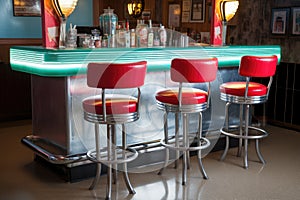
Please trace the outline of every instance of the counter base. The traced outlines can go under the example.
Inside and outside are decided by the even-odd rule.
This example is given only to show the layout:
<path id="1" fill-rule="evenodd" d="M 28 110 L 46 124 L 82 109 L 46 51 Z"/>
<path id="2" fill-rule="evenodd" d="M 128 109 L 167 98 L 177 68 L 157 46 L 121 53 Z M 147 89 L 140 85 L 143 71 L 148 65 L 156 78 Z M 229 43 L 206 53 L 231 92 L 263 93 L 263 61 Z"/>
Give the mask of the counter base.
<path id="1" fill-rule="evenodd" d="M 56 164 L 52 163 L 47 160 L 43 156 L 38 154 L 35 151 L 35 157 L 34 161 L 40 164 L 44 167 L 50 170 L 55 173 L 58 177 L 67 182 L 73 183 L 88 179 L 94 177 L 96 172 L 96 164 L 91 162 L 83 162 L 80 164 L 75 165 L 65 164 Z M 138 170 L 142 171 L 144 167 L 151 165 L 151 167 L 158 169 L 163 166 L 164 162 L 164 148 L 154 145 L 153 149 L 145 150 L 140 149 L 138 158 L 129 164 L 129 167 L 135 169 L 133 170 Z M 220 137 L 218 141 L 212 150 L 212 152 L 224 150 L 225 146 L 225 137 Z M 230 148 L 238 146 L 238 140 L 234 139 L 235 138 L 230 138 Z M 102 175 L 106 174 L 108 168 L 104 165 L 102 165 L 102 169 L 101 174 Z M 195 156 L 196 154 L 195 152 L 191 152 L 190 156 Z"/>

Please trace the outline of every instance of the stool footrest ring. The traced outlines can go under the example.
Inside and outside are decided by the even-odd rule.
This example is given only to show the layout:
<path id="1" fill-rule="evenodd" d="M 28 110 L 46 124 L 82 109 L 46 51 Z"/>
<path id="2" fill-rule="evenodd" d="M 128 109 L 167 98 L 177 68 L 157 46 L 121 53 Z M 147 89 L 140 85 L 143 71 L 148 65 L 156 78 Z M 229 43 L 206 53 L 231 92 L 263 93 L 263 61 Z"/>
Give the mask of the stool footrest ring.
<path id="1" fill-rule="evenodd" d="M 239 128 L 239 126 L 237 125 L 231 125 L 233 126 L 229 126 L 229 130 L 227 130 L 224 127 L 220 129 L 220 132 L 225 135 L 231 137 L 235 138 L 248 139 L 260 139 L 268 136 L 268 132 L 260 128 L 251 126 L 248 126 L 248 136 L 242 135 L 240 135 Z M 244 129 L 246 128 L 243 125 L 243 129 Z M 243 131 L 244 134 L 244 130 Z"/>
<path id="2" fill-rule="evenodd" d="M 183 138 L 181 135 L 178 139 L 178 146 L 176 146 L 176 143 L 175 136 L 168 139 L 168 143 L 165 142 L 165 139 L 163 139 L 160 141 L 161 145 L 167 148 L 172 150 L 183 151 L 196 151 L 207 148 L 210 146 L 210 142 L 209 140 L 205 138 L 200 138 L 201 145 L 197 146 L 184 146 L 183 143 Z M 199 138 L 198 138 L 194 136 L 188 136 L 189 144 L 193 144 L 192 143 L 195 139 L 198 143 L 199 142 Z"/>
<path id="3" fill-rule="evenodd" d="M 128 147 L 125 151 L 121 146 L 117 146 L 115 147 L 116 153 L 115 159 L 114 157 L 114 153 L 112 151 L 110 158 L 108 157 L 107 148 L 104 148 L 100 150 L 100 159 L 97 159 L 97 151 L 95 150 L 91 150 L 87 152 L 87 158 L 92 161 L 95 162 L 109 165 L 110 164 L 119 164 L 126 163 L 132 161 L 137 158 L 138 154 L 138 153 L 135 149 Z"/>

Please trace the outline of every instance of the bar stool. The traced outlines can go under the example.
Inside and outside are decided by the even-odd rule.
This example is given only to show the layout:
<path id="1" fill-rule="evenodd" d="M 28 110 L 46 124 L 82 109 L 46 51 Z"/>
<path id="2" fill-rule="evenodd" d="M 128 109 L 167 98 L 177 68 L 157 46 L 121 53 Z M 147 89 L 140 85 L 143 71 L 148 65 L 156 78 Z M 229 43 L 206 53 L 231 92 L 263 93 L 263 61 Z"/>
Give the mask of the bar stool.
<path id="1" fill-rule="evenodd" d="M 222 162 L 224 160 L 229 148 L 229 137 L 235 138 L 239 138 L 239 144 L 237 156 L 241 156 L 242 145 L 244 140 L 244 168 L 248 169 L 248 140 L 251 139 L 256 141 L 256 152 L 261 163 L 265 164 L 265 160 L 263 158 L 259 148 L 259 140 L 268 136 L 267 132 L 261 128 L 255 127 L 249 125 L 249 111 L 250 105 L 262 103 L 266 102 L 267 100 L 272 81 L 272 77 L 275 73 L 278 60 L 276 55 L 272 56 L 243 56 L 239 68 L 239 75 L 246 77 L 245 82 L 231 82 L 223 83 L 220 87 L 220 96 L 221 100 L 226 101 L 225 112 L 225 127 L 220 128 L 221 133 L 226 136 L 226 144 L 225 149 L 221 157 Z M 228 112 L 230 104 L 240 104 L 239 121 L 240 121 L 239 125 L 229 125 L 229 116 Z M 250 77 L 269 78 L 268 86 L 260 83 L 250 81 Z M 243 118 L 244 106 L 245 108 L 244 120 Z"/>
<path id="2" fill-rule="evenodd" d="M 114 168 L 114 182 L 116 182 L 117 176 L 117 164 L 123 164 L 123 175 L 128 190 L 131 195 L 136 193 L 129 180 L 127 170 L 127 163 L 137 158 L 138 154 L 136 150 L 128 147 L 127 146 L 125 124 L 139 119 L 140 88 L 144 83 L 147 61 L 141 61 L 139 62 L 118 64 L 116 63 L 89 63 L 87 69 L 87 86 L 94 88 L 101 88 L 101 95 L 95 95 L 84 99 L 82 103 L 84 112 L 84 119 L 89 122 L 94 123 L 95 131 L 96 150 L 91 150 L 87 152 L 87 157 L 92 161 L 97 163 L 97 170 L 95 178 L 89 189 L 94 189 L 95 186 L 99 179 L 101 171 L 101 164 L 107 165 L 107 190 L 106 199 L 111 199 L 112 181 L 112 168 Z M 107 124 L 107 146 L 102 148 L 100 146 L 99 124 Z M 122 145 L 117 147 L 116 138 L 116 125 L 121 123 L 122 129 Z M 131 95 L 119 94 L 121 93 L 119 89 L 127 89 L 129 88 L 137 89 L 137 95 Z M 106 92 L 108 89 L 111 93 Z"/>
<path id="3" fill-rule="evenodd" d="M 161 140 L 161 144 L 166 148 L 166 158 L 164 166 L 159 173 L 160 175 L 168 164 L 169 160 L 169 150 L 175 150 L 177 159 L 179 156 L 179 152 L 183 152 L 182 167 L 182 185 L 185 185 L 187 180 L 186 175 L 189 163 L 189 151 L 198 151 L 198 155 L 197 155 L 199 167 L 204 179 L 209 179 L 203 167 L 201 156 L 201 150 L 209 147 L 210 143 L 208 139 L 202 137 L 202 111 L 206 110 L 209 106 L 210 92 L 210 82 L 215 80 L 218 67 L 218 62 L 217 58 L 195 59 L 185 59 L 177 58 L 172 60 L 170 72 L 172 81 L 179 83 L 179 87 L 161 90 L 156 93 L 156 101 L 158 109 L 163 110 L 164 112 L 164 139 Z M 188 114 L 192 113 L 199 113 L 198 129 L 196 136 L 189 134 L 189 123 Z M 168 130 L 168 112 L 175 113 L 175 138 L 169 137 Z M 207 91 L 191 87 L 183 86 L 183 83 L 205 83 L 208 82 Z M 182 114 L 182 136 L 179 136 L 179 115 Z M 194 141 L 196 142 L 196 146 L 189 145 Z"/>

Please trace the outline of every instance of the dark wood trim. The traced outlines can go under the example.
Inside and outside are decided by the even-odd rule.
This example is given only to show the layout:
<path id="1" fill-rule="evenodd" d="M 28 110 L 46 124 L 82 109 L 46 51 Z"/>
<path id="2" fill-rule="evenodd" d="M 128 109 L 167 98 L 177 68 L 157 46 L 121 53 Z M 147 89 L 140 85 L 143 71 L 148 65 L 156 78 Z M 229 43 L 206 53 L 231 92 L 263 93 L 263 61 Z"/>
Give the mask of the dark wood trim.
<path id="1" fill-rule="evenodd" d="M 4 39 L 0 39 L 0 62 L 3 62 L 7 64 L 9 63 L 9 50 L 11 46 L 21 46 L 19 45 L 26 46 L 41 46 L 42 44 L 42 39 L 38 38 L 6 38 Z"/>
<path id="2" fill-rule="evenodd" d="M 169 12 L 168 14 L 169 8 L 169 1 L 165 1 L 163 0 L 162 3 L 161 7 L 161 11 L 162 17 L 161 15 L 162 24 L 166 27 L 168 27 L 168 16 Z"/>
<path id="3" fill-rule="evenodd" d="M 93 26 L 99 26 L 99 22 L 100 10 L 100 1 L 98 0 L 93 0 Z"/>
<path id="4" fill-rule="evenodd" d="M 42 39 L 40 38 L 7 38 L 3 39 L 0 39 L 0 45 L 42 45 Z"/>
<path id="5" fill-rule="evenodd" d="M 162 11 L 161 7 L 162 3 L 162 0 L 155 0 L 155 10 L 152 11 L 156 13 L 153 13 L 153 15 L 155 15 L 154 21 L 159 22 L 157 23 L 161 23 L 162 19 Z"/>

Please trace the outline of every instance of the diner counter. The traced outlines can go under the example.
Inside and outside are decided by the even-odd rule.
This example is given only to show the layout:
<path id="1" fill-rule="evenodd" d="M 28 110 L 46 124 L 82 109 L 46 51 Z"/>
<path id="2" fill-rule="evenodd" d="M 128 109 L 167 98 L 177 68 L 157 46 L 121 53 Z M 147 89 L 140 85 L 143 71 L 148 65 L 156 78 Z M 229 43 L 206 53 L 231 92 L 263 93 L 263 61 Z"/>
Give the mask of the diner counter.
<path id="1" fill-rule="evenodd" d="M 172 59 L 180 57 L 185 58 L 218 57 L 219 67 L 224 67 L 239 66 L 240 58 L 245 55 L 258 55 L 262 56 L 267 55 L 276 55 L 280 63 L 281 56 L 280 51 L 280 46 L 274 45 L 267 45 L 265 46 L 196 46 L 177 48 L 172 47 L 168 48 L 102 48 L 88 49 L 84 48 L 70 49 L 48 49 L 36 46 L 18 46 L 10 48 L 10 63 L 13 70 L 20 71 L 41 76 L 57 77 L 66 76 L 71 76 L 85 72 L 87 63 L 92 62 L 128 62 L 140 60 L 146 60 L 148 72 L 151 71 L 159 71 L 168 70 Z"/>
<path id="2" fill-rule="evenodd" d="M 163 137 L 163 113 L 157 109 L 154 95 L 157 90 L 167 87 L 176 86 L 170 80 L 169 71 L 171 60 L 175 58 L 187 58 L 218 57 L 219 67 L 217 78 L 212 84 L 211 93 L 211 107 L 203 113 L 203 134 L 209 137 L 212 144 L 207 153 L 213 148 L 219 138 L 219 130 L 224 122 L 224 111 L 225 103 L 219 98 L 219 85 L 223 82 L 243 79 L 236 73 L 241 57 L 245 55 L 257 55 L 262 56 L 277 55 L 280 63 L 280 46 L 274 45 L 267 46 L 197 46 L 181 48 L 113 48 L 85 49 L 80 48 L 74 49 L 47 49 L 42 47 L 24 46 L 18 46 L 10 48 L 10 63 L 13 70 L 19 71 L 31 74 L 32 116 L 32 134 L 22 139 L 23 143 L 32 149 L 38 155 L 51 163 L 64 165 L 70 168 L 80 165 L 85 165 L 87 161 L 85 155 L 86 151 L 94 148 L 94 126 L 83 119 L 82 100 L 91 95 L 100 94 L 86 86 L 86 65 L 91 62 L 129 62 L 147 60 L 147 72 L 145 85 L 141 87 L 142 96 L 141 98 L 140 119 L 136 122 L 128 124 L 128 144 L 134 146 L 144 152 Z M 145 165 L 163 160 L 163 153 L 157 154 L 144 154 L 148 157 L 142 161 L 138 159 L 134 162 Z M 197 130 L 197 115 L 190 117 L 190 132 Z M 234 114 L 229 123 L 234 123 L 238 118 L 238 108 L 229 111 Z M 174 133 L 174 122 L 170 121 L 170 134 Z M 201 88 L 207 86 L 202 84 L 196 84 L 195 87 Z M 106 128 L 101 125 L 100 130 L 104 133 Z M 102 140 L 105 144 L 105 134 L 101 134 Z M 154 149 L 158 147 L 153 145 Z"/>

